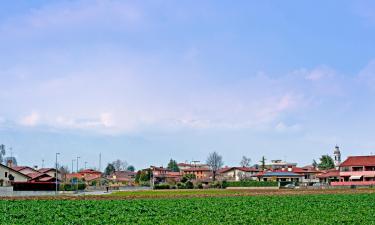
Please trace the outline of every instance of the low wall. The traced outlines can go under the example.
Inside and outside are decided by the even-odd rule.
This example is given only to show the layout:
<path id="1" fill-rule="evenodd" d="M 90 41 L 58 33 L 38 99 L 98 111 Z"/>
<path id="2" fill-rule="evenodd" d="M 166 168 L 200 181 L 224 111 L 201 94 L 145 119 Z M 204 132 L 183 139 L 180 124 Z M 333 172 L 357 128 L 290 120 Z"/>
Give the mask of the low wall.
<path id="1" fill-rule="evenodd" d="M 348 181 L 346 182 L 331 182 L 331 186 L 375 186 L 375 181 Z"/>
<path id="2" fill-rule="evenodd" d="M 279 189 L 279 187 L 228 187 L 225 189 L 232 190 L 272 190 Z"/>

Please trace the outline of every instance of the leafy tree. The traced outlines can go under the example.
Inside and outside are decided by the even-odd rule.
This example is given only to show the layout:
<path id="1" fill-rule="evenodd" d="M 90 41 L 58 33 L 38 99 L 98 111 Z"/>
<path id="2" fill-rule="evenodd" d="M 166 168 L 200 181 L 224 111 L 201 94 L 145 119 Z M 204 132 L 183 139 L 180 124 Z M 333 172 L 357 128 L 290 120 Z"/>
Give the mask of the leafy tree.
<path id="1" fill-rule="evenodd" d="M 312 165 L 314 168 L 318 168 L 318 164 L 314 158 L 312 164 Z"/>
<path id="2" fill-rule="evenodd" d="M 58 170 L 61 175 L 61 179 L 64 180 L 66 180 L 66 175 L 70 173 L 69 168 L 68 166 L 60 166 Z"/>
<path id="3" fill-rule="evenodd" d="M 223 164 L 222 156 L 220 156 L 217 152 L 213 151 L 215 152 L 210 153 L 206 161 L 206 163 L 211 169 L 213 173 L 213 181 L 217 180 L 216 179 L 216 174 L 218 170 L 222 167 L 224 163 Z"/>
<path id="4" fill-rule="evenodd" d="M 265 170 L 266 166 L 266 159 L 264 155 L 260 161 L 261 165 L 261 169 L 264 170 Z"/>
<path id="5" fill-rule="evenodd" d="M 0 147 L 0 163 L 3 163 L 3 156 L 4 156 L 6 152 L 5 151 L 5 145 L 1 144 Z"/>
<path id="6" fill-rule="evenodd" d="M 129 165 L 127 168 L 128 171 L 130 171 L 134 172 L 135 171 L 135 167 L 133 165 Z"/>
<path id="7" fill-rule="evenodd" d="M 112 162 L 113 167 L 114 165 L 115 171 L 123 171 L 127 168 L 128 164 L 126 161 L 123 161 L 119 159 L 118 159 Z"/>
<path id="8" fill-rule="evenodd" d="M 172 159 L 171 158 L 168 164 L 167 168 L 174 172 L 179 172 L 180 170 L 178 166 L 176 161 Z"/>
<path id="9" fill-rule="evenodd" d="M 107 168 L 106 166 L 104 173 L 106 174 L 104 175 L 109 175 L 116 171 L 114 165 L 112 163 L 108 163 Z"/>
<path id="10" fill-rule="evenodd" d="M 322 155 L 321 159 L 320 157 L 320 162 L 318 166 L 318 167 L 320 170 L 324 170 L 331 169 L 335 167 L 334 162 L 331 156 L 327 155 Z"/>
<path id="11" fill-rule="evenodd" d="M 184 183 L 188 181 L 190 181 L 196 179 L 196 175 L 194 174 L 186 174 L 182 177 L 181 182 Z"/>
<path id="12" fill-rule="evenodd" d="M 241 167 L 249 167 L 250 165 L 251 159 L 245 156 L 243 156 L 241 162 L 240 163 Z"/>

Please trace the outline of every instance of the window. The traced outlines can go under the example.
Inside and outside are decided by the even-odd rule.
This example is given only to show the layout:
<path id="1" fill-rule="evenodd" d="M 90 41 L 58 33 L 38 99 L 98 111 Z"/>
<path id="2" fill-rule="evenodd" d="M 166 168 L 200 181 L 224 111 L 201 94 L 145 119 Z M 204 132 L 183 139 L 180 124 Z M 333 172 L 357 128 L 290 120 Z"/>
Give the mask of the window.
<path id="1" fill-rule="evenodd" d="M 5 172 L 5 178 L 7 178 L 8 174 L 8 172 Z"/>

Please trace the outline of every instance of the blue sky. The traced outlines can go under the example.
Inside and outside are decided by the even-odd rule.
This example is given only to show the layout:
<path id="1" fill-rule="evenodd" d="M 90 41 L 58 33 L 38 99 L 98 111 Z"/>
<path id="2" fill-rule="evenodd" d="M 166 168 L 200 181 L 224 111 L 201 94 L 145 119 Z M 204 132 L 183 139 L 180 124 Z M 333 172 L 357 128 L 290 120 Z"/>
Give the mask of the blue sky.
<path id="1" fill-rule="evenodd" d="M 179 161 L 205 160 L 209 152 L 216 151 L 222 154 L 226 165 L 237 165 L 243 155 L 250 157 L 255 164 L 264 154 L 267 159 L 282 159 L 307 164 L 321 155 L 332 152 L 335 144 L 341 145 L 343 156 L 375 153 L 375 118 L 375 5 L 373 1 L 166 1 L 20 1 L 3 2 L 0 13 L 0 142 L 12 148 L 21 164 L 40 165 L 43 158 L 47 165 L 53 165 L 54 153 L 59 151 L 62 164 L 70 165 L 73 158 L 79 156 L 92 167 L 98 167 L 98 154 L 102 153 L 103 163 L 120 158 L 139 168 L 151 165 L 165 165 L 171 157 Z"/>

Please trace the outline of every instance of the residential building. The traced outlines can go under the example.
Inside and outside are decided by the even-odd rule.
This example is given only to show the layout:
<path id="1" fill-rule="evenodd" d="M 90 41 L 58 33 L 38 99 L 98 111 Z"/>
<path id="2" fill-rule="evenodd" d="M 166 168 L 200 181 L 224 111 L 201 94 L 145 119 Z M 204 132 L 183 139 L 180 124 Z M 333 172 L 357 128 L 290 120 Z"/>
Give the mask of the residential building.
<path id="1" fill-rule="evenodd" d="M 196 178 L 196 179 L 200 180 L 204 180 L 208 179 L 212 177 L 212 170 L 208 168 L 204 167 L 193 167 L 189 168 L 181 170 L 182 174 L 183 175 L 190 174 L 194 174 Z"/>
<path id="2" fill-rule="evenodd" d="M 375 156 L 371 155 L 373 156 L 349 156 L 345 161 L 340 164 L 339 169 L 340 181 L 343 182 L 356 182 L 354 183 L 360 185 L 361 182 L 366 182 L 361 184 L 369 183 L 367 184 L 373 183 L 375 186 Z"/>
<path id="3" fill-rule="evenodd" d="M 108 176 L 107 177 L 112 183 L 121 184 L 133 184 L 135 180 L 136 172 L 128 171 L 116 171 L 114 172 Z"/>
<path id="4" fill-rule="evenodd" d="M 267 167 L 271 169 L 272 170 L 289 169 L 290 169 L 297 166 L 297 163 L 293 163 L 287 162 L 280 160 L 271 160 L 271 162 Z"/>
<path id="5" fill-rule="evenodd" d="M 291 172 L 278 172 L 268 171 L 264 171 L 262 172 L 261 172 L 256 175 L 255 175 L 258 179 L 260 181 L 278 181 L 278 182 L 282 181 L 301 182 L 303 177 L 303 175 Z"/>
<path id="6" fill-rule="evenodd" d="M 30 178 L 30 177 L 24 174 L 2 164 L 0 164 L 0 186 L 11 186 L 12 184 L 12 182 L 27 182 Z"/>
<path id="7" fill-rule="evenodd" d="M 250 167 L 227 167 L 220 169 L 218 172 L 218 178 L 222 180 L 232 181 L 249 180 L 256 180 L 256 178 L 257 177 L 253 176 L 260 172 L 260 170 L 256 168 Z"/>
<path id="8" fill-rule="evenodd" d="M 298 167 L 294 167 L 289 171 L 298 174 L 299 174 L 303 177 L 302 178 L 300 182 L 308 184 L 309 183 L 317 183 L 319 182 L 319 178 L 316 176 L 322 172 L 313 167 L 301 167 L 303 168 Z"/>
<path id="9" fill-rule="evenodd" d="M 167 168 L 151 166 L 150 168 L 152 173 L 153 182 L 156 183 L 166 183 L 164 182 L 171 183 L 175 183 L 180 181 L 182 177 L 183 172 L 174 172 Z"/>
<path id="10" fill-rule="evenodd" d="M 340 174 L 339 170 L 333 169 L 329 169 L 331 170 L 325 170 L 318 174 L 317 177 L 318 178 L 320 183 L 331 184 L 331 182 L 335 182 L 339 181 Z"/>
<path id="11" fill-rule="evenodd" d="M 52 177 L 56 177 L 56 169 L 54 168 L 40 168 L 42 169 L 38 169 L 38 172 L 47 174 Z M 57 171 L 57 177 L 60 181 L 62 179 L 61 175 L 59 171 Z"/>

